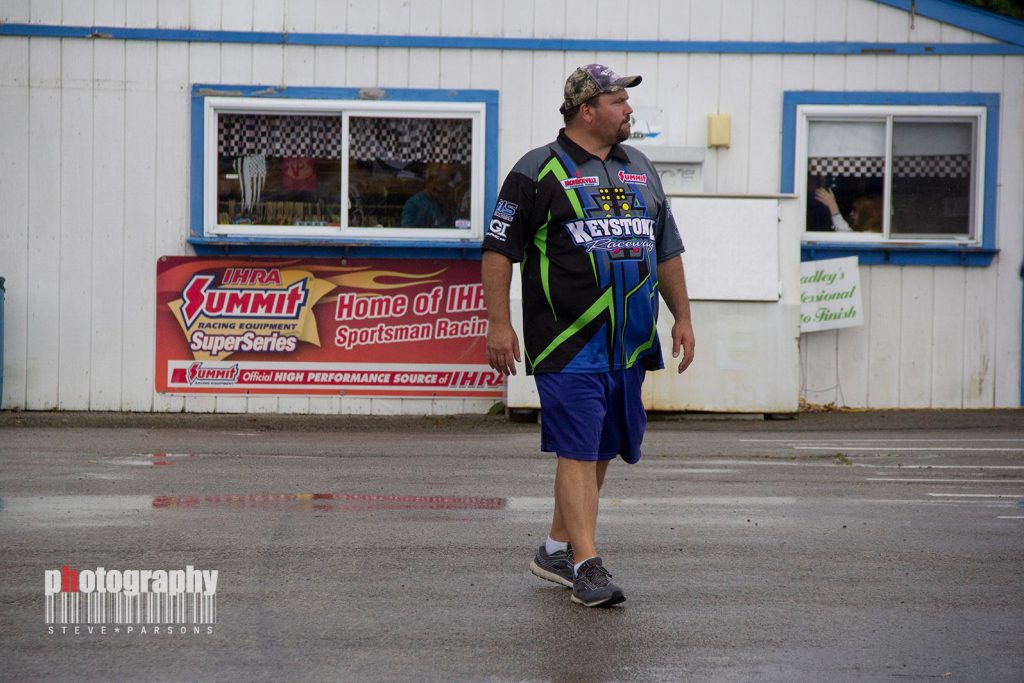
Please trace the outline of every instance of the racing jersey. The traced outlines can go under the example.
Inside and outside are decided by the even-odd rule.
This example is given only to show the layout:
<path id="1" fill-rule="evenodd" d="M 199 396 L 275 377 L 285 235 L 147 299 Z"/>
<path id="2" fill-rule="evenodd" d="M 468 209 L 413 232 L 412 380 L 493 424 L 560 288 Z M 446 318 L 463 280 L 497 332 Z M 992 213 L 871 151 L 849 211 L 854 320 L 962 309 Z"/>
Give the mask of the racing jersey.
<path id="1" fill-rule="evenodd" d="M 654 165 L 635 148 L 615 144 L 604 161 L 569 140 L 563 128 L 555 142 L 528 152 L 512 169 L 503 184 L 483 242 L 483 249 L 496 251 L 521 264 L 524 326 L 524 351 L 527 373 L 562 372 L 592 373 L 629 368 L 640 362 L 645 369 L 661 369 L 663 362 L 656 331 L 659 291 L 656 265 L 685 251 Z"/>

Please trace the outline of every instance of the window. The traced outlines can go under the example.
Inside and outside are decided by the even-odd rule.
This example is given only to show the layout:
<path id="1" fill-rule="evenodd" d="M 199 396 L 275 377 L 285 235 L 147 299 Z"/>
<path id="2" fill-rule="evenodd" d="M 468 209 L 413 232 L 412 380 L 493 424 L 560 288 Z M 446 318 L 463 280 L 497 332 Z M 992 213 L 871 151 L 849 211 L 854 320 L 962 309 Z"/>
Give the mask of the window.
<path id="1" fill-rule="evenodd" d="M 799 195 L 804 218 L 803 253 L 804 260 L 858 254 L 862 263 L 917 263 L 983 265 L 990 262 L 995 250 L 995 179 L 998 121 L 998 96 L 980 93 L 850 93 L 786 92 L 784 106 L 782 191 Z"/>
<path id="2" fill-rule="evenodd" d="M 487 195 L 485 150 L 496 146 L 496 130 L 489 135 L 487 116 L 496 110 L 496 97 L 481 91 L 466 91 L 477 100 L 433 101 L 444 98 L 433 91 L 400 91 L 410 98 L 427 93 L 423 100 L 353 99 L 361 93 L 345 89 L 315 89 L 342 97 L 328 99 L 297 97 L 294 87 L 271 96 L 243 97 L 204 96 L 211 91 L 223 92 L 227 86 L 195 87 L 193 121 L 200 110 L 203 133 L 201 147 L 194 142 L 193 149 L 202 153 L 202 211 L 193 208 L 193 231 L 197 242 L 242 240 L 246 241 L 343 244 L 397 241 L 407 244 L 480 242 Z"/>
<path id="3" fill-rule="evenodd" d="M 385 112 L 368 112 L 356 114 L 346 113 L 344 135 L 347 163 L 343 172 L 344 186 L 348 188 L 347 223 L 351 232 L 369 236 L 383 228 L 405 232 L 427 229 L 468 231 L 472 224 L 472 119 L 431 116 L 390 116 Z"/>
<path id="4" fill-rule="evenodd" d="M 800 158 L 806 213 L 806 240 L 828 240 L 981 243 L 980 189 L 984 156 L 978 131 L 984 127 L 985 110 L 977 108 L 950 108 L 945 111 L 864 107 L 853 108 L 799 107 L 799 113 L 805 152 Z"/>

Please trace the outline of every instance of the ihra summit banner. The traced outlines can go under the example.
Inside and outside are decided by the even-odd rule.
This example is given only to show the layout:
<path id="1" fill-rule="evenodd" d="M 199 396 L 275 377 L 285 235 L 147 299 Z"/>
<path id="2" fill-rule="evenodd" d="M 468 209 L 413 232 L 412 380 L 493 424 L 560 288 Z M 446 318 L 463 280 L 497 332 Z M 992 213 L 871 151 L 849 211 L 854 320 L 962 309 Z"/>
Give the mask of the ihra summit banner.
<path id="1" fill-rule="evenodd" d="M 345 395 L 419 397 L 502 397 L 503 376 L 487 367 L 485 341 L 487 324 L 478 262 L 449 260 L 222 259 L 186 257 L 160 257 L 157 266 L 157 307 L 156 390 L 169 393 Z"/>

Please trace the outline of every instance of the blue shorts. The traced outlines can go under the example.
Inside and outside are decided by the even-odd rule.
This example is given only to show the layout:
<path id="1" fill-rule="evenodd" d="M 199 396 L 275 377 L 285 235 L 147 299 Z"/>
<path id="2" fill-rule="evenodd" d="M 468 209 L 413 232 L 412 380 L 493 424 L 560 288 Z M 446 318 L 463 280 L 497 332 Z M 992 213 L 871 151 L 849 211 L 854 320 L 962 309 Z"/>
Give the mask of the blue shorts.
<path id="1" fill-rule="evenodd" d="M 637 463 L 641 456 L 641 445 L 647 420 L 641 397 L 641 387 L 646 371 L 638 365 L 629 369 L 598 373 L 542 373 L 534 376 L 540 396 L 542 421 L 541 450 L 555 453 L 560 457 L 590 461 L 612 460 L 619 454 L 629 464 Z"/>

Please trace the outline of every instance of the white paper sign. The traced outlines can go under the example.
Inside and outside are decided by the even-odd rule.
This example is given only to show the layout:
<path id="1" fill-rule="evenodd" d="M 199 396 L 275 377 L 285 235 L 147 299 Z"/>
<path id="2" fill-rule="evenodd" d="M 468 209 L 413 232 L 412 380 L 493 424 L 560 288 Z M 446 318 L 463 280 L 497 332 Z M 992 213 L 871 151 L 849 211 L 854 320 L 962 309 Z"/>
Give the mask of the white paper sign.
<path id="1" fill-rule="evenodd" d="M 854 257 L 801 262 L 801 303 L 800 326 L 801 332 L 809 332 L 863 325 L 863 309 L 861 303 L 858 258 Z"/>
<path id="2" fill-rule="evenodd" d="M 666 137 L 663 133 L 662 121 L 664 120 L 664 114 L 661 108 L 653 107 L 637 106 L 632 116 L 631 136 L 627 143 L 631 145 L 643 146 L 662 145 L 666 144 Z"/>

